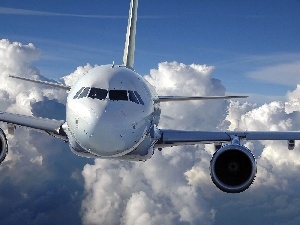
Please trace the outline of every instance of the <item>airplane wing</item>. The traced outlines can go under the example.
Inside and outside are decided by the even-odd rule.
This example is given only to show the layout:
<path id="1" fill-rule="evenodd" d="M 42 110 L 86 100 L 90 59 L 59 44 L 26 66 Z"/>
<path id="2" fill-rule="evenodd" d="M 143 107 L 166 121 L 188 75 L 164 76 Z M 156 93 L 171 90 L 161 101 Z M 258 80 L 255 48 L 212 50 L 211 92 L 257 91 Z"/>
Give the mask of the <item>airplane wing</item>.
<path id="1" fill-rule="evenodd" d="M 57 88 L 63 89 L 67 91 L 68 91 L 72 88 L 69 86 L 58 83 L 55 83 L 44 81 L 32 79 L 17 76 L 9 75 L 9 77 L 13 78 L 27 81 L 36 83 L 45 85 Z"/>
<path id="2" fill-rule="evenodd" d="M 64 140 L 67 140 L 67 136 L 62 127 L 62 125 L 66 122 L 62 120 L 57 120 L 42 118 L 40 118 L 28 116 L 3 112 L 0 111 L 0 121 L 7 123 L 10 125 L 24 126 L 25 127 L 37 130 L 38 131 L 45 132 L 53 136 L 58 137 Z"/>
<path id="3" fill-rule="evenodd" d="M 242 98 L 246 98 L 249 96 L 158 96 L 157 102 L 162 102 L 179 101 L 196 100 L 211 100 L 215 99 L 216 100 L 225 99 Z"/>
<path id="4" fill-rule="evenodd" d="M 160 148 L 169 146 L 188 145 L 203 143 L 204 144 L 210 144 L 212 143 L 219 144 L 232 141 L 236 137 L 242 140 L 286 140 L 291 141 L 291 143 L 295 140 L 300 140 L 300 132 L 296 131 L 280 132 L 274 131 L 259 132 L 261 131 L 220 131 L 216 132 L 204 131 L 192 131 L 170 130 L 160 129 L 161 137 L 155 145 L 156 148 Z"/>

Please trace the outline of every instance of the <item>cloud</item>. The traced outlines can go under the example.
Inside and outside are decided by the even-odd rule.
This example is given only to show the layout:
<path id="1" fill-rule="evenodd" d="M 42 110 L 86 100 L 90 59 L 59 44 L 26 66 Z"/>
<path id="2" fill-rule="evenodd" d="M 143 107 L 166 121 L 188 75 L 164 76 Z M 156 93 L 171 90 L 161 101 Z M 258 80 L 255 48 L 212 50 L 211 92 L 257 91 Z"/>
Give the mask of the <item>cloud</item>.
<path id="1" fill-rule="evenodd" d="M 89 64 L 87 64 L 87 65 L 83 67 L 81 66 L 77 67 L 77 69 L 72 73 L 62 78 L 61 79 L 61 80 L 65 85 L 72 86 L 79 78 L 85 74 L 91 69 L 94 68 Z"/>
<path id="2" fill-rule="evenodd" d="M 17 128 L 14 136 L 8 135 L 9 153 L 5 161 L 1 164 L 0 171 L 1 176 L 0 181 L 0 188 L 2 194 L 0 198 L 0 208 L 1 224 L 61 224 L 66 223 L 81 224 L 81 219 L 79 213 L 83 193 L 82 176 L 75 176 L 80 173 L 84 165 L 88 160 L 79 158 L 72 154 L 69 149 L 67 144 L 50 136 L 31 131 L 21 128 Z M 64 113 L 66 93 L 46 87 L 9 78 L 7 75 L 10 74 L 33 78 L 45 79 L 40 74 L 39 70 L 32 65 L 32 61 L 38 59 L 40 52 L 33 44 L 24 45 L 16 42 L 12 43 L 4 39 L 0 41 L 0 106 L 2 111 L 8 111 L 21 114 L 51 117 L 50 112 L 54 113 L 53 118 L 61 118 Z M 1 128 L 7 133 L 7 129 L 5 125 L 1 123 Z"/>
<path id="3" fill-rule="evenodd" d="M 296 62 L 288 63 L 284 63 L 278 64 L 271 66 L 267 66 L 260 69 L 256 71 L 251 72 L 247 74 L 248 77 L 263 81 L 270 83 L 277 84 L 285 85 L 294 87 L 298 82 L 299 84 L 300 66 L 300 61 L 294 61 Z"/>
<path id="4" fill-rule="evenodd" d="M 180 95 L 184 96 L 195 95 L 203 96 L 208 95 L 225 95 L 225 88 L 218 79 L 212 78 L 212 72 L 215 67 L 204 65 L 195 65 L 197 64 L 187 65 L 176 62 L 165 62 L 159 64 L 157 69 L 152 69 L 146 78 L 151 84 L 155 86 L 159 95 Z M 215 129 L 220 121 L 225 118 L 226 106 L 227 102 L 222 100 L 220 101 L 206 101 L 196 102 L 192 101 L 188 102 L 172 103 L 161 103 L 162 112 L 162 116 L 170 119 L 161 121 L 160 126 L 177 129 L 191 129 L 197 127 L 200 129 Z M 217 114 L 211 117 L 211 110 Z M 194 115 L 194 120 L 187 119 Z M 209 107 L 210 111 L 206 110 L 202 110 Z M 194 113 L 190 114 L 193 109 Z"/>
<path id="5" fill-rule="evenodd" d="M 16 8 L 2 7 L 0 7 L 0 14 L 12 15 L 27 16 L 38 16 L 57 17 L 74 17 L 85 18 L 104 19 L 126 19 L 129 17 L 126 15 L 122 16 L 118 15 L 91 15 L 77 14 L 59 13 L 43 11 L 32 10 Z M 141 16 L 138 18 L 143 19 L 155 19 L 168 18 L 164 16 L 152 15 L 150 16 Z"/>
<path id="6" fill-rule="evenodd" d="M 300 111 L 300 97 L 299 99 L 300 93 L 300 84 L 297 84 L 297 86 L 295 90 L 293 91 L 289 91 L 287 94 L 288 101 L 284 104 L 286 104 L 286 112 L 289 113 L 296 111 Z"/>
<path id="7" fill-rule="evenodd" d="M 107 19 L 120 19 L 127 18 L 127 16 L 122 16 L 102 15 L 88 15 L 72 14 L 58 13 L 52 12 L 38 11 L 34 10 L 30 10 L 15 8 L 0 7 L 0 14 L 16 15 L 29 16 L 42 16 L 61 17 L 77 17 L 88 18 Z"/>
<path id="8" fill-rule="evenodd" d="M 276 95 L 281 95 L 281 98 L 289 88 L 294 88 L 299 82 L 297 79 L 298 75 L 300 58 L 299 52 L 292 53 L 286 52 L 273 52 L 269 54 L 253 55 L 247 55 L 239 53 L 232 53 L 230 57 L 226 57 L 229 59 L 217 63 L 216 67 L 226 69 L 231 78 L 230 80 L 223 80 L 226 84 L 227 88 L 232 91 L 239 90 L 240 83 L 244 82 L 248 84 L 243 86 L 243 92 L 247 92 L 251 93 L 250 97 L 254 96 L 258 94 L 264 95 L 262 100 L 256 97 L 250 100 L 256 100 L 260 103 L 267 98 L 270 98 L 267 100 L 276 100 Z"/>
<path id="9" fill-rule="evenodd" d="M 164 149 L 156 152 L 151 159 L 145 162 L 132 162 L 97 159 L 93 160 L 78 157 L 71 153 L 67 144 L 52 137 L 18 127 L 14 137 L 8 134 L 9 147 L 9 155 L 0 168 L 0 208 L 1 224 L 94 224 L 261 224 L 299 224 L 300 202 L 299 185 L 300 145 L 297 141 L 294 152 L 287 150 L 286 142 L 276 141 L 245 142 L 246 146 L 254 151 L 258 162 L 258 172 L 254 184 L 246 191 L 240 194 L 226 194 L 217 189 L 210 180 L 209 165 L 215 147 L 211 145 L 183 146 Z M 286 100 L 257 105 L 252 103 L 232 101 L 213 101 L 169 103 L 161 103 L 162 113 L 160 127 L 179 129 L 208 130 L 300 130 L 299 88 L 287 93 Z M 1 110 L 30 115 L 56 118 L 60 119 L 64 116 L 65 93 L 58 90 L 7 78 L 7 74 L 19 75 L 44 79 L 37 68 L 32 65 L 32 61 L 39 58 L 40 51 L 32 44 L 11 43 L 7 40 L 0 40 L 0 102 Z M 224 95 L 226 90 L 221 81 L 213 78 L 213 67 L 204 65 L 187 65 L 176 62 L 162 62 L 145 77 L 157 87 L 158 93 L 162 95 Z M 71 85 L 94 66 L 88 65 L 79 67 L 71 74 L 61 79 L 65 84 Z M 7 133 L 6 126 L 2 125 L 3 130 Z"/>
<path id="10" fill-rule="evenodd" d="M 214 150 L 213 145 L 165 148 L 161 153 L 156 151 L 152 159 L 144 163 L 131 163 L 119 161 L 110 161 L 96 160 L 94 165 L 85 165 L 83 172 L 85 183 L 86 197 L 82 206 L 83 219 L 84 224 L 94 224 L 99 220 L 103 223 L 107 223 L 101 212 L 108 211 L 117 216 L 113 218 L 114 223 L 133 224 L 153 224 L 157 223 L 170 224 L 249 224 L 277 223 L 297 223 L 299 210 L 291 210 L 290 203 L 295 204 L 293 209 L 298 209 L 297 201 L 292 200 L 300 198 L 297 190 L 300 184 L 296 174 L 299 169 L 299 142 L 294 151 L 288 151 L 286 143 L 279 141 L 266 141 L 262 142 L 248 142 L 244 145 L 253 150 L 258 159 L 258 172 L 255 183 L 244 193 L 233 195 L 225 194 L 220 191 L 212 184 L 209 173 L 209 163 Z M 254 104 L 229 101 L 190 102 L 174 104 L 161 104 L 163 116 L 160 126 L 177 129 L 190 129 L 213 130 L 219 129 L 240 130 L 298 130 L 299 125 L 299 115 L 297 111 L 287 112 L 286 104 L 291 102 L 296 91 L 284 102 L 275 101 L 258 106 Z M 159 94 L 164 95 L 219 95 L 225 93 L 225 89 L 218 80 L 212 78 L 213 68 L 203 65 L 187 65 L 175 62 L 165 62 L 159 64 L 158 68 L 150 71 L 147 80 L 156 86 Z M 276 211 L 281 214 L 272 213 Z"/>
<path id="11" fill-rule="evenodd" d="M 144 162 L 130 162 L 106 160 L 95 160 L 95 164 L 85 166 L 82 173 L 85 180 L 85 190 L 86 196 L 82 206 L 83 224 L 111 223 L 116 224 L 186 224 L 193 223 L 211 224 L 214 220 L 214 209 L 206 202 L 198 191 L 198 187 L 190 185 L 183 174 L 194 166 L 196 147 L 192 146 L 184 149 L 180 147 L 172 149 L 166 149 L 162 153 L 156 152 L 151 160 Z M 212 67 L 197 65 L 186 65 L 176 62 L 168 63 L 159 63 L 158 69 L 153 69 L 147 79 L 152 83 L 158 84 L 158 92 L 162 94 L 168 94 L 187 95 L 194 94 L 207 95 L 215 93 L 221 95 L 225 93 L 225 89 L 218 80 L 211 78 Z M 192 114 L 200 127 L 210 129 L 216 128 L 220 119 L 225 119 L 225 114 L 223 108 L 226 108 L 226 102 L 201 102 L 197 104 L 190 102 L 175 105 L 166 103 L 161 105 L 164 115 L 168 115 L 162 122 L 162 126 L 186 129 L 195 126 L 189 118 Z M 214 121 L 202 110 L 208 107 L 209 103 L 214 110 L 215 116 L 220 118 Z M 189 108 L 188 112 L 183 108 Z M 172 80 L 177 81 L 170 84 Z"/>

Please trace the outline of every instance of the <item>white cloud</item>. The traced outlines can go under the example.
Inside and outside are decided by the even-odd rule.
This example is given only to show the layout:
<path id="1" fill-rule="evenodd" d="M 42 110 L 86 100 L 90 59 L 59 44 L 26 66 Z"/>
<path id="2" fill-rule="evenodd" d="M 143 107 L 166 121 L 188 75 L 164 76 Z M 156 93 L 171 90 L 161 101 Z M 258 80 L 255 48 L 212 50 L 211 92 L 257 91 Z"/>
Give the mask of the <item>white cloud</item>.
<path id="1" fill-rule="evenodd" d="M 88 18 L 107 19 L 118 19 L 127 18 L 126 16 L 122 16 L 102 15 L 90 15 L 72 14 L 60 13 L 41 11 L 31 10 L 15 8 L 0 7 L 0 14 L 16 15 L 29 16 L 38 16 L 65 17 L 75 17 Z"/>
<path id="2" fill-rule="evenodd" d="M 146 78 L 151 84 L 155 86 L 159 95 L 197 95 L 201 96 L 210 95 L 225 95 L 225 88 L 218 79 L 214 79 L 211 75 L 214 68 L 210 66 L 192 64 L 191 66 L 176 62 L 165 62 L 159 64 L 157 69 L 152 69 Z M 195 102 L 195 101 L 172 103 L 161 103 L 162 113 L 162 120 L 159 126 L 163 127 L 181 129 L 193 129 L 196 127 L 199 129 L 214 129 L 218 126 L 219 122 L 225 118 L 226 101 L 220 100 L 222 101 L 207 101 Z M 190 120 L 191 116 L 194 116 L 194 120 Z M 216 114 L 212 116 L 211 112 L 215 112 Z M 208 108 L 211 110 L 206 110 Z"/>
<path id="3" fill-rule="evenodd" d="M 10 150 L 7 158 L 0 168 L 0 190 L 2 194 L 0 198 L 0 208 L 1 224 L 96 224 L 263 224 L 299 224 L 300 196 L 298 191 L 300 184 L 299 172 L 300 167 L 299 142 L 294 151 L 287 151 L 286 142 L 277 141 L 247 142 L 247 146 L 254 151 L 258 159 L 258 173 L 254 184 L 245 192 L 235 195 L 222 193 L 212 184 L 209 174 L 209 163 L 215 147 L 208 145 L 203 145 L 166 148 L 162 152 L 156 151 L 153 157 L 146 162 L 133 162 L 106 160 L 89 160 L 73 155 L 65 143 L 46 135 L 24 129 L 17 129 L 14 137 L 8 135 Z M 275 130 L 298 130 L 300 126 L 300 118 L 298 97 L 299 87 L 288 93 L 286 101 L 274 101 L 259 106 L 251 103 L 241 103 L 234 101 L 213 101 L 174 103 L 162 103 L 161 127 L 181 129 L 212 130 L 220 129 Z M 2 110 L 37 116 L 60 118 L 64 115 L 65 92 L 8 78 L 7 74 L 22 75 L 28 77 L 38 76 L 43 79 L 38 69 L 32 66 L 32 61 L 38 59 L 40 51 L 31 44 L 27 45 L 0 40 L 0 105 Z M 162 95 L 223 95 L 226 91 L 220 81 L 212 78 L 213 67 L 202 65 L 186 65 L 175 62 L 164 62 L 150 72 L 146 79 L 157 86 L 157 91 Z M 88 64 L 62 79 L 66 84 L 71 85 L 92 67 Z"/>
<path id="4" fill-rule="evenodd" d="M 91 69 L 94 68 L 89 64 L 87 64 L 87 65 L 83 67 L 81 66 L 77 67 L 77 68 L 74 72 L 69 75 L 66 76 L 61 79 L 64 83 L 65 84 L 69 86 L 72 86 L 79 78 L 85 74 Z"/>
<path id="5" fill-rule="evenodd" d="M 64 223 L 81 224 L 79 213 L 83 191 L 82 184 L 72 178 L 72 174 L 83 166 L 88 161 L 74 156 L 69 150 L 68 145 L 50 136 L 20 128 L 17 128 L 14 136 L 7 135 L 9 147 L 9 152 L 5 161 L 1 164 L 0 171 L 1 175 L 0 180 L 0 189 L 2 194 L 0 198 L 0 208 L 1 224 L 60 224 Z M 43 116 L 47 113 L 45 109 L 49 109 L 51 106 L 56 108 L 48 111 L 48 116 L 51 112 L 55 112 L 54 118 L 61 115 L 64 108 L 61 107 L 65 101 L 66 94 L 58 90 L 50 89 L 46 87 L 13 79 L 8 77 L 9 74 L 27 77 L 44 79 L 40 74 L 38 69 L 32 66 L 32 61 L 38 59 L 40 52 L 33 44 L 24 45 L 16 42 L 12 43 L 4 39 L 0 41 L 0 106 L 2 111 L 8 111 L 16 113 L 39 116 Z M 1 127 L 7 134 L 7 129 L 5 125 L 1 123 Z M 64 215 L 60 214 L 64 211 Z"/>
<path id="6" fill-rule="evenodd" d="M 295 87 L 294 86 L 299 83 L 300 67 L 300 61 L 293 61 L 295 62 L 284 63 L 274 64 L 276 65 L 263 67 L 262 68 L 256 71 L 251 72 L 247 74 L 248 77 L 263 81 L 270 83 L 284 85 Z"/>
<path id="7" fill-rule="evenodd" d="M 129 18 L 125 15 L 98 15 L 78 14 L 60 13 L 52 12 L 42 11 L 23 9 L 18 8 L 0 7 L 0 14 L 12 15 L 27 16 L 33 16 L 60 17 L 74 17 L 85 18 L 104 19 L 126 19 Z M 141 16 L 138 18 L 143 19 L 143 18 L 150 19 L 154 19 L 167 18 L 164 16 L 150 15 L 148 16 Z"/>
<path id="8" fill-rule="evenodd" d="M 295 111 L 300 111 L 300 84 L 297 84 L 297 86 L 295 90 L 291 92 L 290 90 L 287 94 L 287 98 L 289 100 L 285 103 L 286 105 L 286 111 L 287 113 L 291 113 Z"/>

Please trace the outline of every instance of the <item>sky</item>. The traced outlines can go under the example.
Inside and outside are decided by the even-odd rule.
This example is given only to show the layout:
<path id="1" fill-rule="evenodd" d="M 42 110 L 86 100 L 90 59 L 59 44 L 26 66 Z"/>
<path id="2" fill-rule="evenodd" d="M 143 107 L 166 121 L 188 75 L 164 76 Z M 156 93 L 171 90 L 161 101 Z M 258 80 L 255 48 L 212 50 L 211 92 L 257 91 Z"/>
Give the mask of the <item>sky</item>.
<path id="1" fill-rule="evenodd" d="M 262 98 L 273 97 L 282 99 L 287 90 L 295 88 L 299 74 L 300 50 L 299 38 L 300 34 L 300 2 L 296 0 L 254 1 L 210 1 L 206 0 L 200 1 L 160 1 L 156 0 L 152 1 L 139 1 L 135 66 L 136 71 L 142 75 L 148 74 L 150 69 L 157 68 L 158 63 L 177 61 L 187 64 L 205 64 L 215 67 L 214 77 L 222 80 L 229 93 L 251 93 L 252 98 L 263 94 Z M 1 37 L 26 44 L 33 43 L 41 52 L 39 60 L 34 62 L 44 76 L 57 79 L 74 71 L 78 66 L 108 64 L 114 62 L 118 64 L 122 63 L 129 1 L 112 0 L 108 1 L 72 1 L 4 0 L 0 2 L 0 13 Z"/>
<path id="2" fill-rule="evenodd" d="M 296 142 L 295 151 L 288 151 L 286 142 L 276 141 L 247 142 L 243 143 L 256 155 L 258 170 L 253 186 L 241 194 L 226 194 L 217 189 L 210 180 L 209 163 L 215 148 L 210 145 L 201 145 L 167 148 L 160 152 L 156 151 L 150 161 L 133 163 L 125 161 L 81 158 L 73 154 L 66 143 L 44 134 L 18 127 L 14 136 L 8 134 L 6 125 L 0 124 L 7 136 L 10 152 L 0 167 L 0 212 L 1 224 L 83 224 L 87 225 L 102 224 L 246 224 L 300 224 L 300 196 L 299 191 L 300 143 Z M 147 1 L 140 0 L 135 69 L 154 85 L 160 95 L 223 95 L 227 93 L 250 93 L 260 97 L 261 102 L 221 101 L 163 103 L 160 127 L 173 129 L 204 130 L 300 130 L 300 82 L 296 81 L 299 62 L 298 23 L 300 1 L 248 1 L 244 2 L 198 1 Z M 129 1 L 102 1 L 99 7 L 99 1 L 10 1 L 0 2 L 0 21 L 1 25 L 0 48 L 0 110 L 15 113 L 57 119 L 64 119 L 67 94 L 63 91 L 7 78 L 7 73 L 31 78 L 37 75 L 58 80 L 70 85 L 96 64 L 121 63 L 127 20 Z"/>

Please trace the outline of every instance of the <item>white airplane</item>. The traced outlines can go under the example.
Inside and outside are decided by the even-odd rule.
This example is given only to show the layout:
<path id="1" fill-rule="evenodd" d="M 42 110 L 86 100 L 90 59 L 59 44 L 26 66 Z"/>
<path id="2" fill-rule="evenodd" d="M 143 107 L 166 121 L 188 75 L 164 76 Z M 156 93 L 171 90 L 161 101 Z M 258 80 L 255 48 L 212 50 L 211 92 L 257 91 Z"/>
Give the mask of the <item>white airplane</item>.
<path id="1" fill-rule="evenodd" d="M 158 127 L 161 112 L 160 107 L 160 102 L 195 100 L 225 99 L 246 97 L 248 96 L 159 96 L 151 85 L 133 69 L 134 59 L 136 25 L 138 0 L 131 0 L 123 61 L 123 65 L 108 65 L 98 66 L 90 70 L 87 74 L 83 76 L 71 87 L 62 84 L 52 83 L 15 76 L 10 77 L 60 88 L 68 91 L 66 110 L 66 121 L 32 117 L 4 112 L 0 112 L 0 121 L 8 123 L 8 133 L 13 133 L 15 126 L 22 126 L 44 132 L 60 138 L 69 143 L 71 151 L 80 156 L 87 157 L 143 161 L 149 159 L 153 154 L 155 149 L 179 145 L 205 144 L 210 143 L 215 144 L 217 150 L 212 157 L 210 167 L 212 180 L 216 186 L 224 192 L 235 193 L 244 191 L 252 184 L 257 170 L 255 158 L 251 151 L 241 144 L 241 140 L 288 140 L 288 148 L 293 150 L 296 140 L 300 140 L 300 132 L 254 132 L 246 131 L 236 132 L 226 131 L 218 132 L 196 131 L 187 131 L 160 129 Z M 4 132 L 0 128 L 0 162 L 4 160 L 8 151 L 7 140 Z"/>

